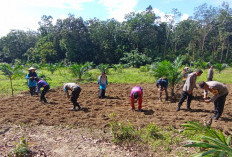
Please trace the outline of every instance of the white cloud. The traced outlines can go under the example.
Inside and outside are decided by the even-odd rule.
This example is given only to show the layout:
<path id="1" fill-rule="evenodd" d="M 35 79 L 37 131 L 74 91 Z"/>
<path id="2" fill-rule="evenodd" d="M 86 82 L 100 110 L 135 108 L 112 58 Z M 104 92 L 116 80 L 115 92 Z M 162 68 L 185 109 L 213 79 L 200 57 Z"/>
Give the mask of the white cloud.
<path id="1" fill-rule="evenodd" d="M 158 16 L 159 16 L 159 20 L 157 21 L 158 23 L 161 22 L 171 22 L 169 21 L 173 20 L 174 15 L 172 14 L 166 14 L 158 9 L 156 8 L 153 9 L 153 10 L 157 17 Z"/>
<path id="2" fill-rule="evenodd" d="M 189 17 L 189 15 L 187 14 L 183 14 L 180 19 L 180 21 L 187 20 Z"/>
<path id="3" fill-rule="evenodd" d="M 86 2 L 91 2 L 95 0 L 1 0 L 0 11 L 0 18 L 2 22 L 1 21 L 0 30 L 0 37 L 4 36 L 8 33 L 13 29 L 28 30 L 26 29 L 37 30 L 38 26 L 38 22 L 42 19 L 41 18 L 42 15 L 36 13 L 38 12 L 35 11 L 31 11 L 29 12 L 27 11 L 33 9 L 31 8 L 36 8 L 41 10 L 50 8 L 67 9 L 71 9 L 82 10 L 82 4 Z"/>
<path id="4" fill-rule="evenodd" d="M 99 3 L 105 6 L 105 8 L 106 6 L 108 11 L 109 17 L 107 18 L 114 18 L 118 20 L 119 21 L 123 21 L 126 14 L 131 12 L 134 11 L 134 7 L 136 6 L 138 2 L 137 1 L 139 0 L 100 0 Z"/>

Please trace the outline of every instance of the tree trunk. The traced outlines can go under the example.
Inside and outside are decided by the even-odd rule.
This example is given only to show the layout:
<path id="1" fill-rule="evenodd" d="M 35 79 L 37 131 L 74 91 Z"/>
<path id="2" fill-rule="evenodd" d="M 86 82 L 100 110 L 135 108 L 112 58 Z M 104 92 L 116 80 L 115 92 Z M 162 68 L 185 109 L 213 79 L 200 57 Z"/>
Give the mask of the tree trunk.
<path id="1" fill-rule="evenodd" d="M 13 95 L 13 91 L 14 91 L 12 82 L 12 78 L 10 76 L 10 81 L 12 93 L 12 97 Z"/>
<path id="2" fill-rule="evenodd" d="M 226 55 L 226 60 L 227 62 L 229 52 L 230 46 L 229 41 L 228 43 Z"/>
<path id="3" fill-rule="evenodd" d="M 220 63 L 222 63 L 223 56 L 224 46 L 224 42 L 222 43 L 221 54 Z"/>

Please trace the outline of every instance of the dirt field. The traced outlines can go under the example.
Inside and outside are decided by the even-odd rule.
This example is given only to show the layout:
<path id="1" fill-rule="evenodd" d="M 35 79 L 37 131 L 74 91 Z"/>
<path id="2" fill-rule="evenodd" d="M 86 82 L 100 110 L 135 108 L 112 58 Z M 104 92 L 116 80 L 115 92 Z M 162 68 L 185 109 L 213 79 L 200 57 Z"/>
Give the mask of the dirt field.
<path id="1" fill-rule="evenodd" d="M 180 112 L 176 112 L 177 102 L 179 99 L 181 89 L 176 97 L 176 101 L 167 101 L 159 102 L 157 94 L 158 94 L 157 89 L 154 84 L 139 84 L 144 88 L 143 107 L 143 112 L 132 112 L 129 102 L 129 96 L 131 88 L 135 85 L 131 84 L 110 84 L 106 91 L 107 98 L 103 99 L 97 99 L 98 86 L 94 83 L 88 83 L 90 84 L 81 85 L 82 91 L 78 100 L 83 109 L 80 111 L 72 111 L 68 110 L 73 107 L 70 100 L 65 97 L 64 91 L 60 88 L 52 89 L 46 96 L 49 104 L 42 104 L 38 101 L 40 97 L 31 97 L 28 92 L 26 92 L 14 97 L 0 99 L 0 124 L 7 124 L 12 123 L 16 124 L 23 123 L 29 123 L 33 125 L 53 126 L 60 125 L 68 125 L 89 128 L 95 128 L 103 130 L 109 128 L 109 123 L 113 120 L 120 121 L 129 121 L 137 126 L 142 127 L 154 121 L 159 126 L 169 126 L 171 125 L 180 129 L 180 125 L 187 121 L 198 121 L 203 122 L 203 120 L 208 119 L 213 113 L 213 103 L 207 104 L 201 101 L 202 90 L 198 89 L 194 91 L 194 99 L 190 107 L 194 110 L 190 112 L 186 110 L 186 102 L 184 102 Z M 213 123 L 212 126 L 226 130 L 232 131 L 232 93 L 228 94 L 223 114 L 219 121 Z M 232 91 L 232 86 L 228 84 L 229 91 Z"/>

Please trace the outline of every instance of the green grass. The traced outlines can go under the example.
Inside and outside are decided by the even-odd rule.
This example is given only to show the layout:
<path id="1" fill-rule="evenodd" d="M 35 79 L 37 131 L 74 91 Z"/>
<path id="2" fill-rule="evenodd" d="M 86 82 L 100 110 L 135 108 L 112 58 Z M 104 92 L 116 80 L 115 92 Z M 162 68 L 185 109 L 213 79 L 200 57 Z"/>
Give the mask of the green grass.
<path id="1" fill-rule="evenodd" d="M 40 77 L 43 73 L 47 78 L 51 79 L 46 81 L 50 84 L 51 88 L 56 88 L 54 87 L 62 86 L 63 83 L 70 82 L 76 82 L 81 84 L 84 83 L 93 82 L 97 82 L 97 79 L 101 72 L 97 69 L 93 69 L 89 71 L 87 75 L 83 76 L 84 77 L 80 80 L 76 80 L 78 79 L 72 75 L 70 71 L 66 68 L 61 68 L 55 71 L 53 75 L 47 70 L 44 68 L 42 68 L 36 71 L 39 76 Z M 142 72 L 138 69 L 134 68 L 129 68 L 127 69 L 123 69 L 122 72 L 115 72 L 114 69 L 109 69 L 109 73 L 107 74 L 109 83 L 154 83 L 156 82 L 156 78 L 155 78 L 148 72 Z M 232 77 L 232 68 L 228 68 L 220 73 L 218 73 L 215 69 L 214 72 L 214 76 L 213 80 L 221 82 L 226 84 L 230 84 L 232 83 L 232 79 L 228 79 Z M 8 96 L 11 94 L 10 83 L 9 79 L 0 72 L 0 96 Z M 15 94 L 19 93 L 23 91 L 28 91 L 28 89 L 25 77 L 20 77 L 22 78 L 17 78 L 13 80 L 13 84 L 14 92 Z M 199 82 L 203 80 L 206 81 L 208 73 L 208 69 L 206 69 L 203 73 L 197 80 L 197 82 Z M 26 68 L 24 72 L 27 72 Z"/>

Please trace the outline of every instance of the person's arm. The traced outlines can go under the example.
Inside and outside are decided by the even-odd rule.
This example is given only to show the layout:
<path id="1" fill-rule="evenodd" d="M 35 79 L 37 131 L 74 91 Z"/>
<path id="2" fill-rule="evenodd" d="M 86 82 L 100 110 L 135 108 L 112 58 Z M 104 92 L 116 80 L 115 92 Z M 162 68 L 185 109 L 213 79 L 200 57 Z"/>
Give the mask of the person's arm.
<path id="1" fill-rule="evenodd" d="M 208 91 L 206 90 L 204 90 L 204 95 L 203 99 L 207 99 Z"/>
<path id="2" fill-rule="evenodd" d="M 29 79 L 29 74 L 27 74 L 25 78 L 28 79 Z"/>
<path id="3" fill-rule="evenodd" d="M 67 98 L 71 98 L 70 97 L 67 87 L 66 86 L 62 89 L 65 91 Z"/>

